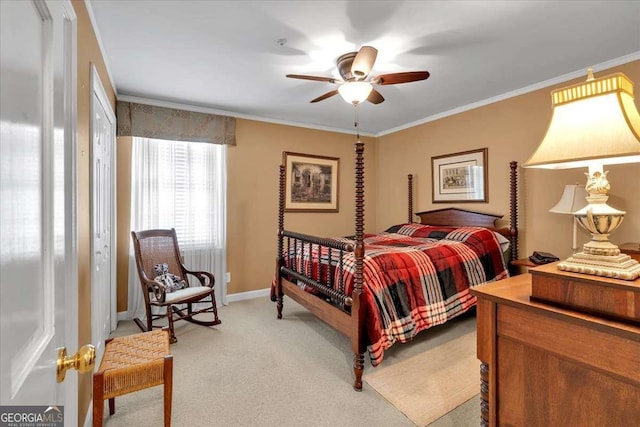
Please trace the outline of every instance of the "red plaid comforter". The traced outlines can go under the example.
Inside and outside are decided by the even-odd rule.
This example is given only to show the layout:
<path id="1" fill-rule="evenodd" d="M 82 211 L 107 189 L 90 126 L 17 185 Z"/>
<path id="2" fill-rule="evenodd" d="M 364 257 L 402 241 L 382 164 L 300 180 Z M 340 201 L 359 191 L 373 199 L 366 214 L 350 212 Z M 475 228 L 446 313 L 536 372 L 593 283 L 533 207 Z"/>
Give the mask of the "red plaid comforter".
<path id="1" fill-rule="evenodd" d="M 368 348 L 372 365 L 377 366 L 383 359 L 384 351 L 397 341 L 408 342 L 421 331 L 442 323 L 467 311 L 476 304 L 476 298 L 470 294 L 469 288 L 509 277 L 499 244 L 493 232 L 484 228 L 474 227 L 436 227 L 417 224 L 407 224 L 394 227 L 393 232 L 374 235 L 365 235 L 365 256 L 363 265 L 364 301 L 366 308 L 366 325 L 369 343 Z M 346 295 L 351 295 L 355 270 L 354 253 L 349 253 L 345 255 L 342 272 L 336 271 L 336 275 L 343 274 Z M 302 262 L 304 255 L 299 254 L 295 257 Z"/>

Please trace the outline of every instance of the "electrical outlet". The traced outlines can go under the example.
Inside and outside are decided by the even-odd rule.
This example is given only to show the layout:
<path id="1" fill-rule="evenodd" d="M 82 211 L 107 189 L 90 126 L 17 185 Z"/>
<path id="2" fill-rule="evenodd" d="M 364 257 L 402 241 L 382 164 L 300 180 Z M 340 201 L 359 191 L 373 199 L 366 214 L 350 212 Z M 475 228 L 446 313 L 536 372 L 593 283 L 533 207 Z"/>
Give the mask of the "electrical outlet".
<path id="1" fill-rule="evenodd" d="M 227 272 L 225 276 L 226 283 L 230 283 L 231 281 L 231 273 L 229 272 Z"/>

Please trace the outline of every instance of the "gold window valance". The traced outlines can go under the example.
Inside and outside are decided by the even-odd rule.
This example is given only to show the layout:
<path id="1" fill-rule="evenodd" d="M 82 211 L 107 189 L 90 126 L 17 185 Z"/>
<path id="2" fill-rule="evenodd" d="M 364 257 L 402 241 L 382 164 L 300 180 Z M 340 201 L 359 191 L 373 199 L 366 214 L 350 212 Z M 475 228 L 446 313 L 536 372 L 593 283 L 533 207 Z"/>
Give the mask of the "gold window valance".
<path id="1" fill-rule="evenodd" d="M 175 140 L 193 142 L 204 142 L 218 144 L 235 145 L 235 118 L 231 117 L 162 107 L 136 103 L 118 101 L 116 106 L 117 116 L 117 136 L 133 136 L 160 139 Z"/>

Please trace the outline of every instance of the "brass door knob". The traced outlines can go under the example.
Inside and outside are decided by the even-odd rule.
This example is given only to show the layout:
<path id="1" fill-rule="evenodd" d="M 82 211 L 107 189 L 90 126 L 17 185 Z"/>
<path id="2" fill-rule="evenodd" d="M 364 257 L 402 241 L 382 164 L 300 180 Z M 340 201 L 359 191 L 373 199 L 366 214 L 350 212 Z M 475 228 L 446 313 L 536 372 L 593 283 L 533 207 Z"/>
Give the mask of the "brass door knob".
<path id="1" fill-rule="evenodd" d="M 66 371 L 70 369 L 76 369 L 78 372 L 83 373 L 91 371 L 94 366 L 96 357 L 95 346 L 88 344 L 81 347 L 77 353 L 72 356 L 67 356 L 67 352 L 65 347 L 58 348 L 57 369 L 57 382 L 64 382 Z"/>

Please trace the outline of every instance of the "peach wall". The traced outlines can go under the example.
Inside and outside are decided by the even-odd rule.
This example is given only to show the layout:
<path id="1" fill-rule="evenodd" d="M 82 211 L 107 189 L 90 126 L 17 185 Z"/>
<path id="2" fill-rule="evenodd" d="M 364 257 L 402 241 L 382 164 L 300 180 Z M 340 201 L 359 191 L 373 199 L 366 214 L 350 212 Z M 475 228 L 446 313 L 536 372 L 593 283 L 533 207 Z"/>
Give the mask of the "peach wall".
<path id="1" fill-rule="evenodd" d="M 377 138 L 377 182 L 376 229 L 384 229 L 403 213 L 404 194 L 392 191 L 400 186 L 407 173 L 416 174 L 415 196 L 416 211 L 442 208 L 449 205 L 432 203 L 431 188 L 431 157 L 446 154 L 488 147 L 488 166 L 489 190 L 487 203 L 466 203 L 453 205 L 461 208 L 505 215 L 505 220 L 509 220 L 509 161 L 514 160 L 522 164 L 531 156 L 544 136 L 552 114 L 550 87 L 482 107 Z M 520 258 L 536 250 L 546 250 L 565 258 L 571 253 L 572 235 L 571 217 L 547 212 L 560 198 L 565 184 L 585 183 L 583 169 L 555 170 L 520 169 L 520 213 L 519 217 L 520 243 Z M 629 212 L 620 228 L 610 237 L 615 244 L 640 240 L 640 164 L 606 166 L 612 188 L 610 202 L 612 206 Z M 615 72 L 623 72 L 636 83 L 636 105 L 640 99 L 640 61 L 636 61 L 598 73 L 596 77 Z M 588 241 L 589 235 L 580 229 L 578 245 Z M 555 87 L 568 86 L 568 81 Z M 573 82 L 585 80 L 586 76 Z"/>
<path id="2" fill-rule="evenodd" d="M 88 14 L 84 1 L 77 0 L 72 2 L 77 18 L 77 82 L 78 86 L 77 95 L 78 156 L 77 163 L 77 217 L 78 283 L 78 345 L 80 346 L 91 342 L 91 265 L 90 250 L 91 246 L 90 215 L 91 198 L 90 189 L 90 120 L 91 84 L 91 64 L 95 65 L 111 105 L 115 109 L 115 95 L 114 90 L 110 83 L 104 62 Z M 79 375 L 78 425 L 83 425 L 91 398 L 91 375 Z"/>
<path id="3" fill-rule="evenodd" d="M 227 261 L 232 280 L 228 287 L 228 294 L 268 288 L 275 271 L 276 241 L 278 201 L 278 173 L 284 151 L 326 156 L 339 158 L 339 213 L 285 213 L 285 228 L 305 233 L 332 236 L 353 234 L 355 225 L 354 190 L 354 144 L 356 137 L 352 135 L 239 119 L 236 128 L 237 145 L 228 147 L 228 160 Z M 365 191 L 369 208 L 366 212 L 365 226 L 372 230 L 375 224 L 375 190 L 376 184 L 375 157 L 375 145 L 372 138 L 361 138 L 365 145 L 365 168 L 366 172 Z"/>

